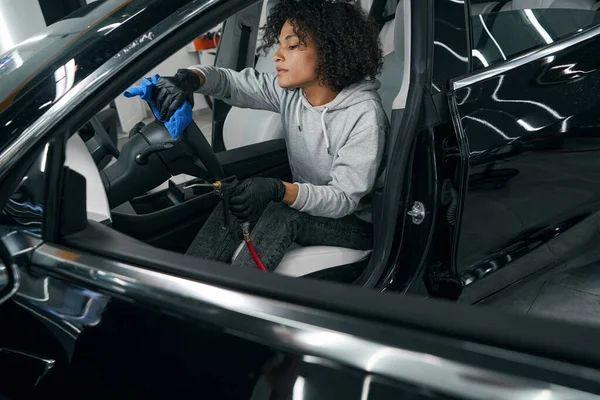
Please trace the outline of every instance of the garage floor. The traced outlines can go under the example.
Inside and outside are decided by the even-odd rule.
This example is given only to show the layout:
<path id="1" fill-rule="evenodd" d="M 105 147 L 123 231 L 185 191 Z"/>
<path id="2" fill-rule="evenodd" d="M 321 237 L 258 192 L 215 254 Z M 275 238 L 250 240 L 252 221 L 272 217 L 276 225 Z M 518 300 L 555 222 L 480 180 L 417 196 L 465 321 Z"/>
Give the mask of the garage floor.
<path id="1" fill-rule="evenodd" d="M 508 288 L 489 297 L 479 304 L 498 308 L 517 313 L 565 320 L 579 323 L 600 325 L 600 250 L 590 252 L 560 268 L 536 277 L 528 281 L 515 284 Z"/>

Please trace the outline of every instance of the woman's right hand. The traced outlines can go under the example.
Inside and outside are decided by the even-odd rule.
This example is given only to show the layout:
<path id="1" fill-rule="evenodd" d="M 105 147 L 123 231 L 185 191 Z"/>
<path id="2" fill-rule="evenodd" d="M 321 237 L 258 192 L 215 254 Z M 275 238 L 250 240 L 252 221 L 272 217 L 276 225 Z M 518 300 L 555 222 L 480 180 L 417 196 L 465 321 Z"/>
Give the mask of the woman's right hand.
<path id="1" fill-rule="evenodd" d="M 161 121 L 165 121 L 169 120 L 176 110 L 180 108 L 186 99 L 193 108 L 194 102 L 193 96 L 194 92 L 200 88 L 203 83 L 199 74 L 189 69 L 179 69 L 174 76 L 162 77 L 157 82 L 152 94 L 152 99 L 159 113 Z"/>

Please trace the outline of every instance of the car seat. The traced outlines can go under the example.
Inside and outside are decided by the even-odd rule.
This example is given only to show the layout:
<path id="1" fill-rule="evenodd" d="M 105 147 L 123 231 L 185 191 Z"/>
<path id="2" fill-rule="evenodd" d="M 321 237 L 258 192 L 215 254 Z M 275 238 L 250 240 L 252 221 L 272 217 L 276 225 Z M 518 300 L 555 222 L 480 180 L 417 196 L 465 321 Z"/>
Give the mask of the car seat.
<path id="1" fill-rule="evenodd" d="M 381 30 L 380 35 L 384 56 L 384 64 L 382 72 L 379 78 L 381 85 L 379 91 L 382 98 L 383 106 L 389 119 L 392 114 L 392 108 L 404 108 L 409 76 L 403 72 L 408 70 L 409 57 L 405 57 L 409 52 L 409 48 L 404 39 L 410 40 L 409 35 L 405 35 L 405 20 L 410 20 L 410 15 L 405 11 L 405 4 L 411 0 L 401 0 L 398 4 L 395 14 L 396 18 L 387 22 Z M 369 257 L 371 250 L 366 251 L 330 246 L 310 246 L 302 247 L 294 243 L 287 252 L 275 272 L 294 277 L 303 276 L 339 266 L 358 263 L 365 260 Z M 259 126 L 274 135 L 270 137 L 261 136 L 261 141 L 284 137 L 280 114 L 253 110 L 243 110 L 233 107 L 228 116 L 237 119 L 244 116 L 245 120 L 237 122 L 244 127 L 244 131 L 251 134 L 248 128 Z M 261 72 L 275 71 L 275 64 L 272 60 L 272 52 L 266 61 L 261 55 L 260 65 L 265 68 Z M 244 142 L 246 146 L 253 139 L 243 138 L 230 138 L 225 140 L 226 145 Z M 224 129 L 224 138 L 231 135 L 242 136 L 239 131 L 231 131 L 226 128 L 233 126 L 233 120 L 229 126 L 226 121 Z M 234 254 L 231 260 L 235 259 L 244 246 L 243 241 Z M 374 224 L 376 220 L 374 211 Z"/>
<path id="2" fill-rule="evenodd" d="M 237 107 L 231 107 L 224 122 L 223 129 L 223 141 L 226 150 L 229 150 L 253 144 L 276 139 L 283 139 L 285 135 L 280 113 L 263 110 L 246 109 Z M 262 52 L 258 58 L 255 67 L 256 71 L 264 73 L 276 72 L 276 64 L 273 59 L 274 55 L 277 49 L 274 45 L 265 56 Z M 268 15 L 271 8 L 275 5 L 277 0 L 265 0 L 263 7 L 263 14 Z"/>

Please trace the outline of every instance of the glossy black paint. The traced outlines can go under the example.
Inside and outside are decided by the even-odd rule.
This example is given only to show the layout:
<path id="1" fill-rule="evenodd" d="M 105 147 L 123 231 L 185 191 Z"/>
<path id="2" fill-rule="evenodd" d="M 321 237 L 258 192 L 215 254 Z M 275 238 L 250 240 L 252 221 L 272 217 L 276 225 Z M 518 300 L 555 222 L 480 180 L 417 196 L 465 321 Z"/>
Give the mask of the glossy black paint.
<path id="1" fill-rule="evenodd" d="M 83 393 L 89 399 L 122 399 L 143 398 L 154 399 L 194 397 L 216 399 L 358 399 L 383 400 L 405 398 L 424 400 L 450 399 L 435 393 L 354 370 L 320 358 L 290 352 L 237 336 L 219 327 L 187 321 L 180 316 L 164 314 L 135 303 L 107 296 L 48 277 L 28 277 L 30 287 L 22 291 L 11 303 L 0 308 L 0 319 L 19 321 L 26 333 L 17 335 L 15 330 L 0 330 L 0 339 L 5 347 L 32 352 L 54 361 L 53 367 L 40 378 L 36 386 L 23 377 L 14 385 L 1 385 L 0 394 L 9 394 L 5 389 L 11 387 L 10 399 L 29 399 L 54 396 L 65 399 L 80 399 Z M 35 382 L 37 369 L 26 375 Z M 0 368 L 7 365 L 6 360 L 0 359 Z"/>
<path id="2" fill-rule="evenodd" d="M 597 168 L 600 148 L 600 115 L 597 111 L 600 104 L 600 73 L 597 69 L 600 57 L 594 49 L 600 44 L 600 39 L 596 37 L 559 53 L 530 63 L 456 91 L 453 99 L 467 143 L 468 174 L 465 190 L 457 263 L 458 271 L 465 284 L 469 284 L 513 263 L 578 224 L 582 220 L 597 211 L 600 206 L 600 168 Z M 573 243 L 568 252 L 578 251 L 577 243 Z M 537 262 L 547 262 L 547 257 L 538 257 Z"/>
<path id="3" fill-rule="evenodd" d="M 96 399 L 164 398 L 273 399 L 336 399 L 341 398 L 379 400 L 396 399 L 448 399 L 461 398 L 406 384 L 400 379 L 392 380 L 358 369 L 353 369 L 308 351 L 293 350 L 304 340 L 316 349 L 325 346 L 345 347 L 343 341 L 336 340 L 336 329 L 357 337 L 369 337 L 393 347 L 401 343 L 404 349 L 430 354 L 440 363 L 445 357 L 460 362 L 472 362 L 481 367 L 495 357 L 475 343 L 469 344 L 462 339 L 476 318 L 485 315 L 483 311 L 474 311 L 472 316 L 454 317 L 448 311 L 449 304 L 438 304 L 447 311 L 432 312 L 431 302 L 413 302 L 412 306 L 399 304 L 395 311 L 401 314 L 401 319 L 385 312 L 356 319 L 359 314 L 323 309 L 303 322 L 316 325 L 324 317 L 332 330 L 329 334 L 297 336 L 280 324 L 274 327 L 279 338 L 275 344 L 269 331 L 263 336 L 246 333 L 240 321 L 223 324 L 222 307 L 208 306 L 193 316 L 182 306 L 175 309 L 167 304 L 163 307 L 127 296 L 117 288 L 101 293 L 91 287 L 67 280 L 59 273 L 50 277 L 43 268 L 32 267 L 25 276 L 21 292 L 0 309 L 1 321 L 18 321 L 22 330 L 0 329 L 0 343 L 6 348 L 49 361 L 53 366 L 46 372 L 30 368 L 20 368 L 20 372 L 29 371 L 28 379 L 38 382 L 35 386 L 16 386 L 25 379 L 0 386 L 0 395 L 6 395 L 5 388 L 20 389 L 11 392 L 10 399 L 32 399 L 53 396 L 69 399 L 89 398 Z M 562 384 L 568 377 L 545 367 L 520 366 L 509 353 L 493 366 L 511 374 L 519 373 Z M 419 305 L 424 306 L 419 310 L 435 319 L 427 325 L 442 327 L 444 335 L 453 333 L 441 344 L 436 329 L 422 330 L 415 312 L 411 318 L 405 312 Z M 384 347 L 381 352 L 366 360 L 367 366 L 383 360 L 391 347 Z M 595 330 L 578 329 L 579 337 L 589 338 Z M 358 294 L 361 299 L 385 296 L 377 293 Z M 599 385 L 587 383 L 590 390 L 600 393 Z M 460 325 L 445 328 L 455 318 L 461 321 Z M 586 379 L 576 378 L 570 384 L 584 384 Z M 529 321 L 522 328 L 531 330 L 534 321 Z M 496 316 L 488 315 L 483 318 L 487 324 Z M 0 368 L 6 368 L 6 363 L 0 357 Z M 298 312 L 307 305 L 295 304 Z M 550 355 L 560 346 L 550 346 Z M 476 383 L 476 375 L 466 378 Z M 591 353 L 592 364 L 599 364 Z"/>
<path id="4" fill-rule="evenodd" d="M 466 74 L 470 71 L 470 56 L 469 37 L 467 28 L 466 7 L 465 2 L 449 0 L 436 0 L 434 4 L 435 10 L 435 22 L 432 70 L 431 93 L 447 92 L 448 88 L 448 83 L 450 79 Z"/>
<path id="5" fill-rule="evenodd" d="M 0 225 L 8 229 L 13 228 L 17 228 L 37 237 L 41 237 L 45 205 L 46 177 L 44 173 L 46 168 L 47 156 L 48 149 L 45 147 L 33 164 L 29 168 L 28 172 L 22 179 L 17 188 L 0 214 Z"/>
<path id="6" fill-rule="evenodd" d="M 493 8 L 483 15 L 472 15 L 471 20 L 472 51 L 473 70 L 478 70 L 521 55 L 525 52 L 546 46 L 550 43 L 569 36 L 600 23 L 600 13 L 592 9 L 547 8 L 545 9 L 526 9 L 515 11 L 492 12 Z M 497 9 L 503 9 L 502 5 L 498 2 Z"/>

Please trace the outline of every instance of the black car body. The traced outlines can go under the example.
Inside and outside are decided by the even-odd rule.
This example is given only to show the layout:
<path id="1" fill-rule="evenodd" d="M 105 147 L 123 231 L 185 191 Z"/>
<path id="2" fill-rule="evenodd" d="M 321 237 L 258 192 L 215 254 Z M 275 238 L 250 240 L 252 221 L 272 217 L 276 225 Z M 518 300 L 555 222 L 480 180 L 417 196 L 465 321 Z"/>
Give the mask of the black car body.
<path id="1" fill-rule="evenodd" d="M 384 189 L 374 195 L 376 242 L 368 262 L 337 266 L 331 274 L 314 273 L 301 279 L 231 268 L 180 254 L 219 200 L 206 192 L 187 192 L 176 185 L 156 194 L 144 194 L 170 175 L 183 172 L 208 180 L 257 175 L 287 176 L 285 142 L 275 140 L 230 150 L 224 148 L 222 124 L 230 108 L 215 100 L 212 149 L 193 123 L 182 139 L 165 147 L 165 127 L 153 122 L 118 154 L 117 162 L 96 173 L 101 191 L 69 158 L 70 141 L 87 122 L 96 130 L 92 153 L 109 140 L 94 116 L 152 66 L 218 22 L 252 12 L 260 3 L 244 0 L 112 0 L 95 2 L 5 55 L 0 62 L 0 200 L 4 207 L 2 216 L 0 336 L 0 395 L 13 399 L 55 395 L 70 398 L 368 398 L 458 398 L 595 398 L 600 391 L 600 366 L 594 328 L 497 313 L 452 302 L 475 303 L 541 271 L 560 266 L 589 249 L 596 238 L 598 194 L 594 157 L 598 147 L 596 89 L 599 83 L 597 46 L 600 30 L 594 10 L 569 10 L 568 22 L 551 31 L 553 18 L 564 9 L 517 9 L 511 2 L 485 3 L 449 0 L 402 0 L 393 8 L 405 18 L 396 27 L 396 51 L 404 55 L 404 71 L 391 76 L 405 82 L 394 101 Z M 229 23 L 236 56 L 225 63 L 239 69 L 254 61 L 248 51 L 253 25 Z M 90 222 L 90 197 L 104 197 L 110 214 Z M 386 13 L 386 2 L 375 1 L 370 13 L 383 25 L 395 17 Z M 524 39 L 503 44 L 494 34 L 503 28 Z M 125 201 L 138 208 L 132 215 L 123 208 Z M 152 148 L 144 162 L 135 157 Z M 525 15 L 528 25 L 518 23 Z"/>

